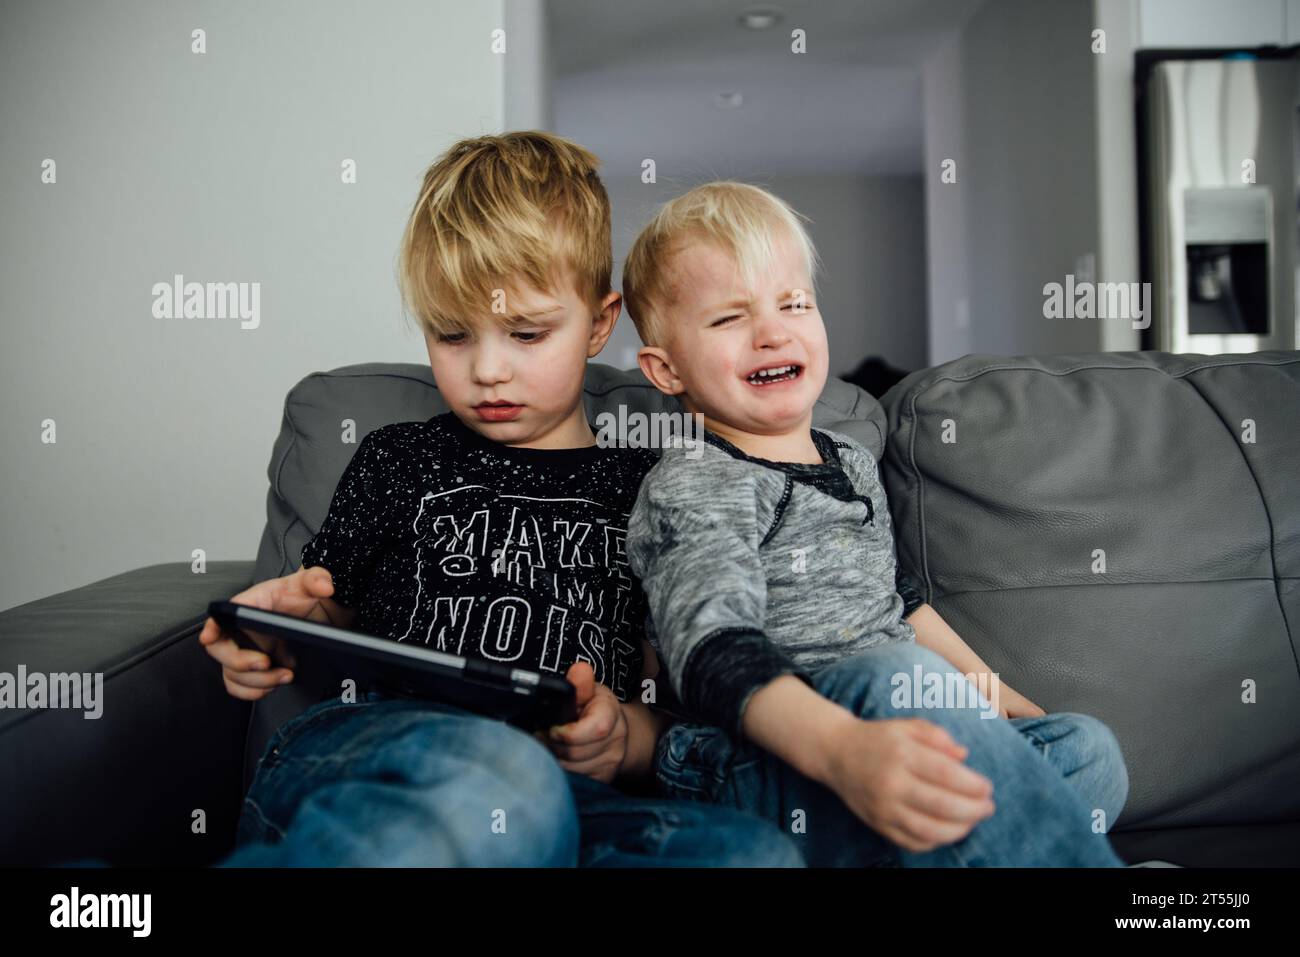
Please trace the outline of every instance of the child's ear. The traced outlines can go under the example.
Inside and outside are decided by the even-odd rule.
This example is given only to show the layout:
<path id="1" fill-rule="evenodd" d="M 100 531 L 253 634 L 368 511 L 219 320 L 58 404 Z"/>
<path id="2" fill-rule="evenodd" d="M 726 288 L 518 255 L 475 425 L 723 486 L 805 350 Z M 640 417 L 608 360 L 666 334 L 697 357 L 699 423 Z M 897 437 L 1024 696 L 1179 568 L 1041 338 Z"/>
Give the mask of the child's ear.
<path id="1" fill-rule="evenodd" d="M 588 357 L 592 358 L 601 352 L 613 330 L 618 317 L 621 311 L 622 297 L 618 292 L 610 291 L 599 304 L 599 310 L 593 318 L 591 334 L 589 340 Z"/>
<path id="2" fill-rule="evenodd" d="M 684 391 L 684 386 L 672 367 L 668 354 L 661 347 L 645 346 L 637 354 L 638 364 L 645 377 L 661 392 L 668 395 L 677 395 Z"/>

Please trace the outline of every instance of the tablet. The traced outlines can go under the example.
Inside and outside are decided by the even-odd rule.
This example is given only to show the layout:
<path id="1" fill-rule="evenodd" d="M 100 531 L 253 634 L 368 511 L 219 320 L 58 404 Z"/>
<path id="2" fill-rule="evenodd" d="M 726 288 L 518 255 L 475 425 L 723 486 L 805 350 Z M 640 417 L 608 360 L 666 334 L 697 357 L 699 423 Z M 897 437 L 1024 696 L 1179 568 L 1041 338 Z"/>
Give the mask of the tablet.
<path id="1" fill-rule="evenodd" d="M 224 600 L 209 603 L 209 614 L 225 629 L 233 632 L 240 647 L 264 652 L 245 631 L 281 639 L 296 662 L 293 679 L 315 687 L 338 687 L 345 680 L 354 679 L 359 690 L 369 689 L 396 696 L 422 698 L 444 702 L 533 731 L 577 720 L 575 689 L 566 679 L 500 663 L 464 657 Z"/>

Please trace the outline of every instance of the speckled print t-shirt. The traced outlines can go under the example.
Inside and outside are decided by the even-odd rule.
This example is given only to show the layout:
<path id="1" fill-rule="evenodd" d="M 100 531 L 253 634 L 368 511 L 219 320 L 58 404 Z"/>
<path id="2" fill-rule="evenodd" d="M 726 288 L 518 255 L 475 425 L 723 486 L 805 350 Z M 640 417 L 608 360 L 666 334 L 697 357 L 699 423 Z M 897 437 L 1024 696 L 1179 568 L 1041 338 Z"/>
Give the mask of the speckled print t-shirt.
<path id="1" fill-rule="evenodd" d="M 645 597 L 629 570 L 625 550 L 626 525 L 642 479 L 658 459 L 653 450 L 630 448 L 529 449 L 505 446 L 485 438 L 448 412 L 425 421 L 391 424 L 366 434 L 341 478 L 319 532 L 302 550 L 303 567 L 325 566 L 333 576 L 336 600 L 358 612 L 357 630 L 444 651 L 564 676 L 575 660 L 589 661 L 596 675 L 623 702 L 640 687 Z"/>

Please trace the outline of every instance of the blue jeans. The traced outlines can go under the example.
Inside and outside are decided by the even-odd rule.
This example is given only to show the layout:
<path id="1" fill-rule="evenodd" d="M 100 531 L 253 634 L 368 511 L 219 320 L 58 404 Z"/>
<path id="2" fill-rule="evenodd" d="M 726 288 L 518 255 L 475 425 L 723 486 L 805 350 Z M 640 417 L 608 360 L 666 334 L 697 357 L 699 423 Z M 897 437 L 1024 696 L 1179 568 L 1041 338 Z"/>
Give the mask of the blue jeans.
<path id="1" fill-rule="evenodd" d="M 864 719 L 923 718 L 940 725 L 969 750 L 964 764 L 992 780 L 995 811 L 959 841 L 924 852 L 909 852 L 867 827 L 834 792 L 748 740 L 735 741 L 719 728 L 684 723 L 673 726 L 659 739 L 655 774 L 664 796 L 719 804 L 755 813 L 789 830 L 793 820 L 804 827 L 792 834 L 809 866 L 1020 866 L 1123 867 L 1105 835 L 1120 814 L 1128 793 L 1128 774 L 1115 736 L 1102 722 L 1085 714 L 1059 713 L 1037 718 L 980 718 L 980 708 L 895 707 L 891 700 L 891 676 L 901 673 L 913 678 L 918 663 L 925 672 L 953 673 L 954 667 L 937 654 L 910 641 L 876 646 L 813 674 L 817 691 Z"/>
<path id="2" fill-rule="evenodd" d="M 241 810 L 235 851 L 216 866 L 804 866 L 795 844 L 772 824 L 734 809 L 632 795 L 561 767 L 551 753 L 532 736 L 505 723 L 469 713 L 454 706 L 369 692 L 352 704 L 331 697 L 284 723 L 268 744 Z"/>

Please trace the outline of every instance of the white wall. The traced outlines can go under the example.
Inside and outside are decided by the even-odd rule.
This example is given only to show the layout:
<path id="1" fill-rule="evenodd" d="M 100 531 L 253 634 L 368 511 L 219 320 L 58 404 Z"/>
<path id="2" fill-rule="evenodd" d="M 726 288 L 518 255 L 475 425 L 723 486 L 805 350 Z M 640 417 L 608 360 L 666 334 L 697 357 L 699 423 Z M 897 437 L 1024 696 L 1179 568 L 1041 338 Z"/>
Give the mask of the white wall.
<path id="1" fill-rule="evenodd" d="M 850 373 L 867 355 L 879 355 L 891 364 L 910 371 L 927 366 L 924 191 L 920 176 L 806 177 L 779 176 L 771 182 L 772 189 L 813 221 L 807 226 L 824 264 L 819 305 L 828 329 L 832 375 Z"/>
<path id="2" fill-rule="evenodd" d="M 0 380 L 6 414 L 0 418 L 0 537 L 4 541 L 0 609 L 146 565 L 187 560 L 198 547 L 212 560 L 253 559 L 264 522 L 268 461 L 288 388 L 309 372 L 364 361 L 428 362 L 422 341 L 401 321 L 394 269 L 401 230 L 426 166 L 455 139 L 503 129 L 503 58 L 490 51 L 490 31 L 503 25 L 501 1 L 399 0 L 368 6 L 340 0 L 281 0 L 263 5 L 85 1 L 6 4 L 0 31 L 0 209 L 4 209 L 0 261 Z M 152 285 L 180 273 L 189 281 L 261 283 L 260 327 L 242 330 L 237 319 L 154 319 Z M 194 28 L 206 30 L 207 54 L 190 52 Z M 57 161 L 57 184 L 40 182 L 45 158 Z M 357 163 L 357 184 L 340 182 L 345 158 Z M 56 422 L 57 444 L 42 444 L 42 421 Z"/>
<path id="3" fill-rule="evenodd" d="M 923 96 L 925 129 L 924 168 L 927 253 L 928 348 L 927 365 L 937 365 L 973 352 L 974 332 L 971 327 L 969 266 L 965 192 L 960 174 L 955 182 L 945 182 L 942 175 L 946 165 L 959 174 L 964 173 L 966 151 L 962 95 L 963 45 L 959 37 L 925 64 L 923 72 Z"/>
<path id="4" fill-rule="evenodd" d="M 503 15 L 507 39 L 507 55 L 504 60 L 503 104 L 504 130 L 548 130 L 552 128 L 552 85 L 553 77 L 544 0 L 503 0 Z"/>
<path id="5" fill-rule="evenodd" d="M 807 227 L 825 267 L 819 283 L 819 307 L 827 327 L 833 376 L 848 373 L 867 355 L 876 355 L 909 370 L 926 366 L 924 196 L 919 176 L 879 177 L 844 175 L 778 176 L 755 182 L 773 191 L 813 221 Z M 643 185 L 639 178 L 603 176 L 613 208 L 614 285 L 621 287 L 621 266 L 635 237 L 658 205 L 698 184 L 693 181 L 675 180 Z M 624 313 L 599 360 L 621 368 L 632 368 L 641 343 L 629 318 Z"/>
<path id="6" fill-rule="evenodd" d="M 922 78 L 927 115 L 926 169 L 931 313 L 930 363 L 934 364 L 970 352 L 1015 355 L 1099 350 L 1101 338 L 1098 322 L 1043 318 L 1043 286 L 1074 273 L 1099 249 L 1098 182 L 1094 122 L 1094 55 L 1089 51 L 1093 17 L 1091 0 L 991 0 L 966 23 L 954 43 L 927 61 Z M 941 182 L 943 158 L 956 160 L 956 183 Z M 967 314 L 970 328 L 960 328 Z"/>
<path id="7" fill-rule="evenodd" d="M 1098 230 L 1097 281 L 1131 283 L 1140 281 L 1139 222 L 1137 204 L 1137 150 L 1133 102 L 1133 55 L 1139 41 L 1140 7 L 1131 0 L 1094 0 L 1094 22 L 1105 31 L 1106 51 L 1095 57 L 1096 110 L 1094 115 L 1098 181 Z M 1141 349 L 1141 332 L 1130 322 L 1103 322 L 1100 326 L 1100 351 L 1135 351 Z"/>
<path id="8" fill-rule="evenodd" d="M 1137 0 L 1140 46 L 1148 48 L 1179 47 L 1216 47 L 1282 45 L 1300 42 L 1300 0 Z"/>

